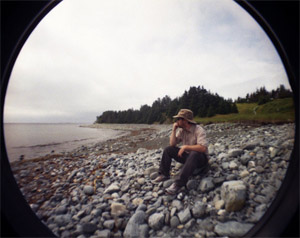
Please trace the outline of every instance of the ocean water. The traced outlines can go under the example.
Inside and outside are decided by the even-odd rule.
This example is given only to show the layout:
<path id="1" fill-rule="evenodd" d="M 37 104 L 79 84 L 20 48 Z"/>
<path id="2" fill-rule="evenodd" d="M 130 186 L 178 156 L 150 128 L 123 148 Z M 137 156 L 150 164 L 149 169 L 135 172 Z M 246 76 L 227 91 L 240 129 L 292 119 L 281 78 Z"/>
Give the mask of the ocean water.
<path id="1" fill-rule="evenodd" d="M 4 123 L 4 129 L 5 143 L 8 156 L 10 162 L 19 160 L 22 155 L 26 159 L 36 158 L 42 156 L 53 153 L 65 152 L 70 151 L 84 145 L 90 145 L 119 136 L 125 132 L 108 129 L 104 129 L 81 127 L 80 124 L 54 124 L 22 123 Z"/>

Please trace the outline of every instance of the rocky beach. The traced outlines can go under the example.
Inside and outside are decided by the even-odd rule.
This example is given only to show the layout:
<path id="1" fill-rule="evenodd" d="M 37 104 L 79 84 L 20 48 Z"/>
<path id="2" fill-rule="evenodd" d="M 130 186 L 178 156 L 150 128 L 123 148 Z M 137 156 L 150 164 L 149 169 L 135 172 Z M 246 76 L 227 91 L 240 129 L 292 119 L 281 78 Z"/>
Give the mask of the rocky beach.
<path id="1" fill-rule="evenodd" d="M 158 169 L 163 150 L 168 143 L 172 125 L 92 125 L 92 127 L 103 127 L 125 131 L 123 136 L 87 147 L 82 146 L 72 151 L 59 154 L 52 154 L 36 159 L 12 162 L 11 167 L 21 191 L 35 213 L 58 237 L 187 237 L 240 237 L 247 233 L 259 220 L 271 204 L 285 176 L 294 144 L 294 124 L 272 125 L 252 125 L 227 123 L 204 125 L 209 143 L 210 170 L 204 174 L 195 172 L 185 187 L 181 189 L 177 195 L 171 196 L 166 194 L 164 190 L 173 182 L 180 170 L 182 164 L 172 161 L 171 179 L 155 185 L 152 181 L 158 176 Z"/>

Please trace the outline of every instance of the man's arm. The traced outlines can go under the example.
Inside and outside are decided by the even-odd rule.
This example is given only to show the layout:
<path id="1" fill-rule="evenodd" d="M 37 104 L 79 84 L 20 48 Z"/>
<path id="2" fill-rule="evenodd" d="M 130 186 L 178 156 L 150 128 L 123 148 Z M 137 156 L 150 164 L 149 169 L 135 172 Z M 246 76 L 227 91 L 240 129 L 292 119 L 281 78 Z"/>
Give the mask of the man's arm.
<path id="1" fill-rule="evenodd" d="M 178 127 L 178 124 L 176 123 L 173 124 L 172 132 L 170 138 L 170 146 L 176 146 L 177 143 L 176 138 L 176 131 Z"/>
<path id="2" fill-rule="evenodd" d="M 183 145 L 179 151 L 178 154 L 179 157 L 181 157 L 184 151 L 193 151 L 202 152 L 202 153 L 206 152 L 207 148 L 208 147 L 198 144 L 196 145 Z"/>

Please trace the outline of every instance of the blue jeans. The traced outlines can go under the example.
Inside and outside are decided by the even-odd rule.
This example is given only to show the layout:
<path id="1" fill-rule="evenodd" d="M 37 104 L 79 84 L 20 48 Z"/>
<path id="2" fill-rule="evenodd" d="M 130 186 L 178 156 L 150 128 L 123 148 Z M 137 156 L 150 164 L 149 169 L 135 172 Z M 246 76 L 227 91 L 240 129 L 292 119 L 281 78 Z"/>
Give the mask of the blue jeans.
<path id="1" fill-rule="evenodd" d="M 181 148 L 173 146 L 169 146 L 164 149 L 162 159 L 160 164 L 159 173 L 165 176 L 169 177 L 170 175 L 170 170 L 172 159 L 172 158 L 176 160 L 178 162 L 184 164 L 181 170 L 179 177 L 175 182 L 179 187 L 184 186 L 185 186 L 189 178 L 193 173 L 193 171 L 197 168 L 202 168 L 208 164 L 208 159 L 205 153 L 198 152 L 194 151 L 189 152 L 191 153 L 184 152 L 182 156 L 182 157 L 177 156 L 180 149 Z"/>

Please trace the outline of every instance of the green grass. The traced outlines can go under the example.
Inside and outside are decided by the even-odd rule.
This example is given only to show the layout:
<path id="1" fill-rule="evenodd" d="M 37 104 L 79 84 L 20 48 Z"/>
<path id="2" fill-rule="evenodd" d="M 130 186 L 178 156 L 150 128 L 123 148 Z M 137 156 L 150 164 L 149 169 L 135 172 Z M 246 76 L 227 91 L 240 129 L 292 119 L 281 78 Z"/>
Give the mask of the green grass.
<path id="1" fill-rule="evenodd" d="M 257 123 L 285 123 L 294 122 L 295 118 L 295 112 L 293 100 L 292 98 L 287 98 L 283 99 L 278 99 L 267 103 L 262 105 L 258 105 L 257 103 L 245 103 L 237 104 L 238 109 L 239 113 L 230 114 L 222 115 L 217 115 L 213 117 L 208 117 L 204 118 L 196 117 L 195 120 L 196 122 L 204 124 L 212 123 L 225 122 L 234 122 Z"/>

